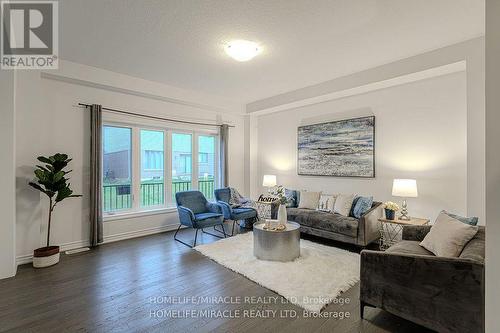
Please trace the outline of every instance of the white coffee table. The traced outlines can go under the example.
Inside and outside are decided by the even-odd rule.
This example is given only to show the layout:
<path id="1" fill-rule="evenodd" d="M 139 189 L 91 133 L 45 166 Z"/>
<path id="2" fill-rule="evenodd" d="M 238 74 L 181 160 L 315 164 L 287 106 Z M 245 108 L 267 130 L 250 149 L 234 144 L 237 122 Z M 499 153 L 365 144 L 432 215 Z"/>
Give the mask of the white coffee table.
<path id="1" fill-rule="evenodd" d="M 273 231 L 264 229 L 265 223 L 257 223 L 253 225 L 254 245 L 254 256 L 259 259 L 263 260 L 287 262 L 288 261 L 292 261 L 300 256 L 300 225 L 295 222 L 288 221 L 286 225 L 286 229 L 282 231 Z"/>

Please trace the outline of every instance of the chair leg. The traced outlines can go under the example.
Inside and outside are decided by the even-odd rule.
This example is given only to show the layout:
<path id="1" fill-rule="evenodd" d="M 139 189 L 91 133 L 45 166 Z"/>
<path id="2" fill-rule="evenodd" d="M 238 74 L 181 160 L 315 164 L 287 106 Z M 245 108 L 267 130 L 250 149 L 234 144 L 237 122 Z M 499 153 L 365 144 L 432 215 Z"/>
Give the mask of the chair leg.
<path id="1" fill-rule="evenodd" d="M 226 238 L 223 224 L 222 227 L 223 231 L 222 232 L 216 229 L 214 229 L 218 232 L 219 232 L 223 233 L 224 237 L 223 237 L 219 235 L 214 234 L 206 231 L 202 228 L 201 227 L 202 233 L 203 233 L 219 238 Z"/>
<path id="2" fill-rule="evenodd" d="M 195 229 L 195 234 L 194 241 L 193 245 L 191 245 L 181 240 L 176 237 L 178 232 L 180 229 L 182 225 L 179 225 L 179 226 L 174 235 L 174 240 L 175 240 L 191 248 L 195 247 L 196 246 L 197 236 L 198 229 Z"/>
<path id="3" fill-rule="evenodd" d="M 230 237 L 234 235 L 234 228 L 236 221 L 232 220 L 233 223 L 232 230 L 231 234 L 229 234 L 225 232 L 224 224 L 220 225 L 222 226 L 222 230 L 217 229 L 215 225 L 214 227 L 214 230 L 225 235 L 224 238 L 226 238 L 226 236 L 230 236 Z"/>
<path id="4" fill-rule="evenodd" d="M 372 305 L 367 303 L 360 300 L 360 318 L 363 319 L 364 319 L 364 310 L 366 306 L 373 307 L 375 306 Z"/>
<path id="5" fill-rule="evenodd" d="M 226 234 L 224 227 L 224 224 L 222 224 L 222 229 L 224 236 L 225 239 L 227 237 Z"/>

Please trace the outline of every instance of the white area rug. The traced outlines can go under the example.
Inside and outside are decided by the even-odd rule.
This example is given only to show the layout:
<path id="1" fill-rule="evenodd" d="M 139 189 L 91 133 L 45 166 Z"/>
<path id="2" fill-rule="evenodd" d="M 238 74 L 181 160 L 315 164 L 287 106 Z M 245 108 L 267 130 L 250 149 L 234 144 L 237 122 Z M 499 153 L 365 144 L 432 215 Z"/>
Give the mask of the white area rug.
<path id="1" fill-rule="evenodd" d="M 208 244 L 196 246 L 196 250 L 222 265 L 281 295 L 290 302 L 312 312 L 319 312 L 343 292 L 347 290 L 359 281 L 359 268 L 360 258 L 359 254 L 315 243 L 301 239 L 301 256 L 292 262 L 278 262 L 258 260 L 253 255 L 253 233 L 249 232 Z"/>

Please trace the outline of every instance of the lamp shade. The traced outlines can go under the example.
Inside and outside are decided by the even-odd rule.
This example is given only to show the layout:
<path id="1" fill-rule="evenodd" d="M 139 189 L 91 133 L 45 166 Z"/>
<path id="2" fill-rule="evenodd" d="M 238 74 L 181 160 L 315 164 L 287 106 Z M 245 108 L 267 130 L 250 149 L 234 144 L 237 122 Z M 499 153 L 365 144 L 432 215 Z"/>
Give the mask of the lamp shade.
<path id="1" fill-rule="evenodd" d="M 393 184 L 392 190 L 392 194 L 393 196 L 410 198 L 408 197 L 417 197 L 418 195 L 416 180 L 412 179 L 394 179 Z"/>
<path id="2" fill-rule="evenodd" d="M 276 186 L 277 182 L 276 181 L 276 176 L 274 175 L 264 175 L 263 178 L 263 186 L 267 187 L 271 187 Z"/>

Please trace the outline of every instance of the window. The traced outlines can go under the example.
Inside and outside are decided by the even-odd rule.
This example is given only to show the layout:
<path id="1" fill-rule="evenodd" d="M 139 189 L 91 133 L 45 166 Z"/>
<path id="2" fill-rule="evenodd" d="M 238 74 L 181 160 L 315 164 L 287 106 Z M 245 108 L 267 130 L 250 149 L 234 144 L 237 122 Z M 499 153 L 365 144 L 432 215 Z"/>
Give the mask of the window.
<path id="1" fill-rule="evenodd" d="M 212 199 L 214 196 L 214 184 L 216 166 L 215 163 L 215 137 L 211 136 L 199 135 L 198 138 L 198 157 L 198 188 L 208 199 Z"/>
<path id="2" fill-rule="evenodd" d="M 163 131 L 144 130 L 140 130 L 141 160 L 141 180 L 140 189 L 141 207 L 164 205 L 164 133 Z"/>
<path id="3" fill-rule="evenodd" d="M 192 189 L 192 134 L 176 133 L 172 133 L 172 196 L 175 197 L 175 193 Z"/>
<path id="4" fill-rule="evenodd" d="M 163 160 L 164 158 L 163 151 L 145 150 L 143 152 L 143 167 L 144 169 L 153 170 L 163 170 Z"/>
<path id="5" fill-rule="evenodd" d="M 136 124 L 124 126 L 105 122 L 103 129 L 103 182 L 103 215 L 121 214 L 131 212 L 142 212 L 160 208 L 175 207 L 175 193 L 198 188 L 210 201 L 214 197 L 213 193 L 218 184 L 218 156 L 217 148 L 218 137 L 215 131 L 206 131 L 202 132 L 179 130 L 167 128 L 150 128 Z"/>
<path id="6" fill-rule="evenodd" d="M 199 156 L 199 162 L 200 164 L 204 163 L 202 164 L 206 164 L 208 163 L 208 159 L 209 155 L 208 153 L 201 153 L 200 151 Z"/>
<path id="7" fill-rule="evenodd" d="M 103 131 L 103 196 L 102 204 L 104 212 L 110 212 L 119 210 L 130 209 L 132 204 L 131 195 L 131 184 L 132 180 L 131 169 L 131 128 L 104 126 Z"/>

